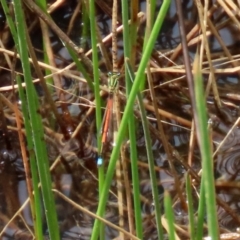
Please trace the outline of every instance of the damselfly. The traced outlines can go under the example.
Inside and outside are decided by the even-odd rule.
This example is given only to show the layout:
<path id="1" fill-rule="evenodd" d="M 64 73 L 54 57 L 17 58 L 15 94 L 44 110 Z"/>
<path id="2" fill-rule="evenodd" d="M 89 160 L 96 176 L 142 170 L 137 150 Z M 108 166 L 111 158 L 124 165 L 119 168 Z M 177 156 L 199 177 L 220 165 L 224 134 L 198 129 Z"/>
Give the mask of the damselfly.
<path id="1" fill-rule="evenodd" d="M 109 72 L 108 75 L 108 88 L 109 94 L 107 102 L 106 108 L 103 119 L 101 130 L 102 138 L 101 143 L 101 147 L 98 158 L 97 163 L 98 166 L 101 166 L 103 162 L 103 157 L 102 157 L 105 146 L 109 141 L 110 140 L 111 140 L 115 141 L 109 137 L 114 135 L 113 130 L 114 132 L 114 121 L 116 121 L 116 119 L 114 107 L 114 97 L 118 83 L 118 78 L 119 80 L 120 73 L 113 72 Z"/>

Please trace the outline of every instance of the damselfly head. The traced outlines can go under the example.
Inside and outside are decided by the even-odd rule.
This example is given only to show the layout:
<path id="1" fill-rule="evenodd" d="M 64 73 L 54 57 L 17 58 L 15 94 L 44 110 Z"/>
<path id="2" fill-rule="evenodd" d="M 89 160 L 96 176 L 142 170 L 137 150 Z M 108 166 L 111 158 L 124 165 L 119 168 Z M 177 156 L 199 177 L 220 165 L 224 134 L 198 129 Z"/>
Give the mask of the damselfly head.
<path id="1" fill-rule="evenodd" d="M 108 77 L 115 77 L 113 76 L 118 77 L 120 76 L 120 73 L 118 72 L 108 72 Z"/>

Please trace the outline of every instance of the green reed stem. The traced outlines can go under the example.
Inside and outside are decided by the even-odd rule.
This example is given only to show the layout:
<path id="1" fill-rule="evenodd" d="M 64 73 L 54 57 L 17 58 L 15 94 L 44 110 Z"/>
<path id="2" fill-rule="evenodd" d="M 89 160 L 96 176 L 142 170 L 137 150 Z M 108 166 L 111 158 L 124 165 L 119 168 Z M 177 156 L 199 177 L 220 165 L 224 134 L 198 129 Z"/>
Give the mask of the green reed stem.
<path id="1" fill-rule="evenodd" d="M 18 37 L 15 25 L 11 14 L 9 9 L 7 0 L 1 0 L 1 4 L 5 14 L 7 20 L 8 26 L 10 30 L 14 41 L 16 45 L 15 45 L 17 49 L 18 51 L 19 49 L 19 47 L 17 43 L 18 43 Z"/>
<path id="2" fill-rule="evenodd" d="M 202 177 L 201 182 L 200 189 L 200 193 L 198 209 L 198 215 L 196 230 L 196 239 L 198 240 L 202 240 L 203 238 L 203 231 L 204 219 L 206 215 L 205 206 L 206 202 L 205 197 L 205 193 L 203 179 Z"/>
<path id="3" fill-rule="evenodd" d="M 149 130 L 149 126 L 144 106 L 142 97 L 140 93 L 137 93 L 137 97 L 139 105 L 141 116 L 143 128 L 144 132 L 145 142 L 147 153 L 148 163 L 151 182 L 152 191 L 154 207 L 155 207 L 155 213 L 156 221 L 157 225 L 158 239 L 163 239 L 163 231 L 161 221 L 161 215 L 162 215 L 160 206 L 157 179 L 156 177 L 154 159 L 152 149 L 152 144 Z M 128 71 L 131 79 L 134 79 L 134 74 L 130 67 L 131 66 L 127 64 L 128 68 Z"/>
<path id="4" fill-rule="evenodd" d="M 216 240 L 219 239 L 219 233 L 217 217 L 216 206 L 216 199 L 214 178 L 212 153 L 211 144 L 209 137 L 208 131 L 208 127 L 207 110 L 204 96 L 205 96 L 203 89 L 203 80 L 201 75 L 200 64 L 197 55 L 194 65 L 194 87 L 196 100 L 196 104 L 197 118 L 195 119 L 196 123 L 196 127 L 199 145 L 201 154 L 202 162 L 202 168 L 203 172 L 202 176 L 204 185 L 205 194 L 207 210 L 207 215 L 209 234 L 212 240 Z"/>
<path id="5" fill-rule="evenodd" d="M 189 225 L 190 239 L 193 240 L 195 239 L 195 231 L 194 216 L 193 201 L 192 196 L 191 179 L 191 178 L 187 172 L 186 177 L 186 192 L 187 196 L 188 210 Z"/>
<path id="6" fill-rule="evenodd" d="M 97 39 L 96 22 L 95 17 L 95 1 L 91 0 L 90 3 L 89 11 L 90 15 L 91 38 L 92 46 L 92 50 L 93 66 L 94 66 L 93 70 L 94 78 L 94 90 L 96 105 L 96 122 L 97 130 L 99 133 L 101 126 L 102 119 L 101 108 L 101 102 L 100 91 L 100 87 L 99 78 L 100 80 L 99 70 L 98 65 L 99 67 L 98 58 Z M 97 142 L 99 152 L 100 151 L 101 143 L 101 136 L 98 135 Z"/>
<path id="7" fill-rule="evenodd" d="M 129 133 L 130 145 L 131 153 L 130 151 L 131 167 L 132 176 L 133 192 L 134 210 L 135 218 L 136 232 L 136 236 L 141 239 L 143 239 L 143 226 L 141 214 L 141 208 L 140 189 L 140 185 L 138 169 L 138 164 L 136 136 L 136 131 L 134 115 L 130 114 L 129 117 L 128 127 Z M 123 32 L 124 50 L 124 54 L 125 58 L 130 58 L 131 56 L 130 46 L 129 42 L 130 36 L 129 31 L 128 16 L 129 4 L 127 0 L 122 0 L 122 11 L 123 27 L 124 25 Z M 130 79 L 129 74 L 127 74 L 127 65 L 125 65 L 125 75 L 126 91 L 126 95 L 129 96 L 132 87 L 132 83 Z M 132 44 L 136 44 L 136 41 L 135 43 Z"/>
<path id="8" fill-rule="evenodd" d="M 99 78 L 100 80 L 98 65 L 99 67 L 98 59 L 97 38 L 96 22 L 95 7 L 95 2 L 94 0 L 90 0 L 89 12 L 90 22 L 91 33 L 92 53 L 93 63 L 94 85 L 94 91 L 96 107 L 96 115 L 95 113 L 96 119 L 97 133 L 99 133 L 100 131 L 102 120 L 101 108 L 100 87 Z M 104 176 L 104 164 L 98 168 L 99 193 L 103 192 Z M 103 223 L 99 223 L 99 227 L 100 239 L 105 239 L 105 230 L 104 225 Z M 101 135 L 97 134 L 97 140 L 98 152 L 100 152 L 101 146 Z M 101 215 L 103 218 L 104 211 L 102 211 L 102 215 Z"/>
<path id="9" fill-rule="evenodd" d="M 23 10 L 22 1 L 14 0 L 14 6 L 15 16 L 17 24 L 18 42 L 15 44 L 19 45 L 19 54 L 20 54 L 23 71 L 26 87 L 27 102 L 31 125 L 31 129 L 38 169 L 39 176 L 41 184 L 42 193 L 45 211 L 48 227 L 50 240 L 51 239 L 57 240 L 60 239 L 59 230 L 56 211 L 55 204 L 52 191 L 51 190 L 51 177 L 50 175 L 48 157 L 46 147 L 44 140 L 44 134 L 42 120 L 40 115 L 38 111 L 39 107 L 38 102 L 37 95 L 32 82 L 32 78 L 30 69 L 30 65 L 28 57 L 28 50 L 27 46 L 25 19 Z"/>
<path id="10" fill-rule="evenodd" d="M 100 194 L 98 209 L 96 214 L 99 216 L 103 216 L 104 211 L 107 201 L 108 197 L 108 193 L 111 185 L 112 180 L 115 170 L 116 162 L 119 156 L 121 144 L 125 136 L 125 132 L 127 128 L 128 120 L 129 116 L 131 113 L 136 96 L 139 90 L 139 85 L 141 80 L 141 76 L 143 75 L 150 56 L 164 19 L 165 17 L 171 1 L 169 0 L 164 0 L 160 11 L 157 18 L 148 42 L 144 52 L 143 53 L 141 61 L 133 84 L 132 89 L 127 102 L 122 119 L 118 132 L 117 138 L 116 145 L 113 149 L 110 159 L 109 165 L 107 171 L 102 191 Z M 96 219 L 95 220 L 92 233 L 91 240 L 98 240 L 98 232 L 100 224 L 100 220 Z"/>
<path id="11" fill-rule="evenodd" d="M 32 179 L 32 183 L 33 187 L 34 195 L 33 194 L 34 201 L 32 204 L 32 213 L 34 226 L 35 234 L 36 239 L 42 240 L 43 238 L 42 223 L 42 208 L 40 190 L 38 186 L 39 181 L 37 167 L 36 160 L 34 152 L 34 147 L 31 130 L 31 127 L 27 105 L 26 97 L 24 93 L 21 80 L 19 76 L 16 77 L 18 86 L 19 94 L 21 101 L 22 111 L 27 141 L 27 146 L 29 153 L 29 159 L 31 171 Z M 30 200 L 31 202 L 31 197 Z"/>
<path id="12" fill-rule="evenodd" d="M 164 203 L 165 213 L 168 225 L 168 234 L 169 240 L 175 240 L 175 236 L 174 219 L 174 215 L 173 211 L 171 198 L 168 192 L 166 191 L 164 194 Z"/>

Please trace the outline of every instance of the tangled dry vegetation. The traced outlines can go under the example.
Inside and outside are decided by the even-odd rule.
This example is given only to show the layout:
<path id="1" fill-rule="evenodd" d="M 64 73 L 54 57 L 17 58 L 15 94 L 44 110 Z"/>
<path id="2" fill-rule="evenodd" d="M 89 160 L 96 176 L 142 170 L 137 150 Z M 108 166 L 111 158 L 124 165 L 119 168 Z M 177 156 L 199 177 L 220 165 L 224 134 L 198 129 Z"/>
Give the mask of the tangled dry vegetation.
<path id="1" fill-rule="evenodd" d="M 240 23 L 240 8 L 239 1 L 185 1 L 179 6 L 173 1 L 155 45 L 145 72 L 147 81 L 141 91 L 147 116 L 150 133 L 159 200 L 162 205 L 165 190 L 170 193 L 175 219 L 176 239 L 190 239 L 189 220 L 186 191 L 186 172 L 191 176 L 193 207 L 196 219 L 202 173 L 202 164 L 197 137 L 198 126 L 194 124 L 193 85 L 193 64 L 195 56 L 199 55 L 199 64 L 204 83 L 204 94 L 202 98 L 207 105 L 209 136 L 211 143 L 217 204 L 216 208 L 220 232 L 220 239 L 240 239 L 237 229 L 240 223 L 239 192 L 240 160 L 239 141 L 240 61 L 239 35 Z M 30 0 L 23 0 L 23 4 L 29 37 L 27 41 L 28 48 L 34 51 L 29 56 L 34 84 L 39 100 L 38 112 L 42 117 L 42 121 L 53 183 L 52 184 L 62 239 L 90 239 L 94 220 L 98 204 L 99 186 L 98 169 L 95 161 L 98 154 L 95 112 L 95 96 L 92 87 L 93 72 L 91 40 L 87 7 L 83 1 L 49 1 L 47 9 L 54 21 L 47 21 L 41 10 L 37 11 L 31 4 Z M 23 119 L 23 107 L 19 97 L 19 91 L 16 79 L 19 75 L 24 89 L 23 71 L 19 55 L 2 9 L 0 15 L 1 40 L 0 46 L 0 210 L 1 239 L 31 239 L 34 234 L 30 206 L 25 204 L 29 201 L 29 188 L 27 178 L 31 178 L 28 159 L 31 154 L 27 149 Z M 112 181 L 105 213 L 106 239 L 136 239 L 136 222 L 133 201 L 131 158 L 132 150 L 126 133 L 117 167 L 117 173 Z M 158 239 L 147 152 L 139 107 L 137 101 L 132 112 L 136 132 L 137 165 L 138 167 L 143 239 Z M 97 1 L 96 2 L 96 13 L 98 52 L 101 85 L 101 96 L 104 103 L 108 95 L 107 82 L 107 72 L 112 70 L 112 35 L 110 23 L 112 19 L 112 1 Z M 142 57 L 146 33 L 150 31 L 151 19 L 145 2 L 141 1 L 138 6 L 131 5 L 131 19 L 128 24 L 136 30 L 136 38 L 131 50 L 130 60 L 136 73 Z M 125 63 L 121 9 L 121 3 L 118 1 L 117 34 L 118 51 L 117 58 L 117 67 L 120 73 L 118 99 L 120 116 L 128 100 L 126 93 L 124 70 Z M 81 72 L 62 43 L 71 40 L 70 47 L 80 46 L 82 51 L 77 54 L 83 63 L 85 73 Z M 168 224 L 162 206 L 163 235 L 167 240 Z M 104 154 L 106 169 L 112 148 L 109 144 Z M 14 21 L 14 6 L 9 3 L 11 17 Z M 208 235 L 207 225 L 204 225 L 204 235 Z M 44 220 L 43 228 L 46 235 L 48 231 Z M 162 4 L 157 0 L 157 12 Z M 179 7 L 184 11 L 182 15 Z"/>

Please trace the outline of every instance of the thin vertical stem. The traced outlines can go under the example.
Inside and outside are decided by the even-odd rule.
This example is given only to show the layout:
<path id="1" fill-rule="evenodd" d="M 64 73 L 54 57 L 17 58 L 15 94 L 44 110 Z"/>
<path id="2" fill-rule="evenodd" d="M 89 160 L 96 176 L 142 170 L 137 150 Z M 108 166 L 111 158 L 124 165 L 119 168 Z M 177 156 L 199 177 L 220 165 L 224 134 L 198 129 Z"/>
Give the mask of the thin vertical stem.
<path id="1" fill-rule="evenodd" d="M 117 14 L 118 10 L 117 5 L 117 0 L 115 0 L 113 1 L 112 16 L 112 58 L 113 68 L 113 72 L 118 72 L 117 55 L 118 51 L 117 40 Z"/>

